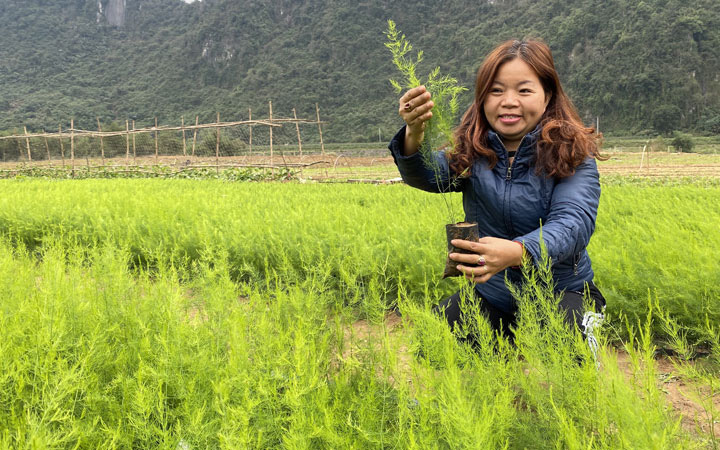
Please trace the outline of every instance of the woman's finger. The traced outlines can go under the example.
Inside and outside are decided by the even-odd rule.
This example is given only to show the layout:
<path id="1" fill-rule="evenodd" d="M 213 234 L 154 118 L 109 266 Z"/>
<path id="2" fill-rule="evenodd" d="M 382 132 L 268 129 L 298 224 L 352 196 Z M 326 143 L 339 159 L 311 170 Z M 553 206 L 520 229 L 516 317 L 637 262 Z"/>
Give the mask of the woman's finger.
<path id="1" fill-rule="evenodd" d="M 428 120 L 433 115 L 430 111 L 434 105 L 433 102 L 428 102 L 420 106 L 409 112 L 404 115 L 404 120 L 409 124 L 414 124 L 418 122 L 423 122 Z"/>
<path id="2" fill-rule="evenodd" d="M 457 262 L 471 264 L 475 265 L 482 266 L 486 265 L 487 261 L 485 257 L 474 253 L 470 254 L 460 253 L 451 253 L 447 256 L 452 260 Z"/>
<path id="3" fill-rule="evenodd" d="M 427 106 L 431 99 L 431 95 L 429 92 L 425 92 L 415 97 L 408 98 L 405 96 L 402 97 L 399 102 L 399 111 L 401 115 L 415 112 L 420 113 L 421 111 L 423 112 L 427 111 L 420 108 Z"/>
<path id="4" fill-rule="evenodd" d="M 466 279 L 475 283 L 486 283 L 492 276 L 496 274 L 494 270 L 488 266 L 472 267 L 465 266 L 461 265 L 457 265 L 457 269 L 461 271 L 464 275 Z"/>
<path id="5" fill-rule="evenodd" d="M 404 104 L 421 95 L 427 92 L 425 86 L 418 86 L 420 87 L 413 88 L 407 91 L 400 99 L 400 104 Z"/>
<path id="6" fill-rule="evenodd" d="M 488 249 L 488 245 L 475 241 L 471 241 L 456 239 L 454 239 L 450 241 L 453 246 L 479 254 L 486 253 Z"/>
<path id="7" fill-rule="evenodd" d="M 473 277 L 483 276 L 493 271 L 487 266 L 475 266 L 471 267 L 458 264 L 456 267 L 464 274 Z"/>

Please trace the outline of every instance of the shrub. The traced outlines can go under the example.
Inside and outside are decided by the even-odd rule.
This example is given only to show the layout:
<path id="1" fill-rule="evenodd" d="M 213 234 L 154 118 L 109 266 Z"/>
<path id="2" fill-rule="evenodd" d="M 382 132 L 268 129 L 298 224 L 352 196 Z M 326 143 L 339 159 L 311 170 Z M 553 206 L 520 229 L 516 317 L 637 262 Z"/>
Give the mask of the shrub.
<path id="1" fill-rule="evenodd" d="M 665 140 L 662 136 L 659 136 L 650 140 L 648 146 L 648 151 L 655 152 L 664 152 L 668 151 L 668 146 Z"/>
<path id="2" fill-rule="evenodd" d="M 691 135 L 676 131 L 673 134 L 673 138 L 671 144 L 677 151 L 682 152 L 692 152 L 695 145 Z"/>

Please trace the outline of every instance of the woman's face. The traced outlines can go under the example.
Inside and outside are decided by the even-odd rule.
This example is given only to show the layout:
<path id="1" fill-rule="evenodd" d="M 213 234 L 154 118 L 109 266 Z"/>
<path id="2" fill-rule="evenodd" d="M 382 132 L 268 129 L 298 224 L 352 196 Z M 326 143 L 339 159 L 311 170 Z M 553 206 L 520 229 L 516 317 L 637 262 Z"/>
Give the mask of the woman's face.
<path id="1" fill-rule="evenodd" d="M 516 58 L 501 65 L 483 105 L 485 116 L 492 129 L 500 135 L 507 150 L 516 150 L 526 134 L 534 129 L 539 122 L 551 97 L 546 94 L 538 77 L 532 68 L 521 59 Z"/>

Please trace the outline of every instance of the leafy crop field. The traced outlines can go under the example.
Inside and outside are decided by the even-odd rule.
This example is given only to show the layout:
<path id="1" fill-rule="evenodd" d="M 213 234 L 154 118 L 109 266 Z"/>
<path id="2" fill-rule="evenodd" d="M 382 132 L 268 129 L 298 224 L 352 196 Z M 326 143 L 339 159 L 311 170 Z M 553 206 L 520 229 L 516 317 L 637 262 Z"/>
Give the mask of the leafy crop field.
<path id="1" fill-rule="evenodd" d="M 717 370 L 720 365 L 720 271 L 716 260 L 720 250 L 720 184 L 715 180 L 670 182 L 609 177 L 605 179 L 596 233 L 590 248 L 599 287 L 609 300 L 608 321 L 602 328 L 597 362 L 579 335 L 563 327 L 553 308 L 542 268 L 532 273 L 518 295 L 522 313 L 515 346 L 491 334 L 483 319 L 469 306 L 470 324 L 455 336 L 428 308 L 464 285 L 460 280 L 440 280 L 444 259 L 444 207 L 440 198 L 402 186 L 277 183 L 236 183 L 219 180 L 52 180 L 18 179 L 0 181 L 0 448 L 703 448 L 717 446 Z M 683 418 L 666 400 L 655 359 L 658 348 L 673 355 L 678 375 L 685 379 L 701 414 Z M 470 349 L 460 337 L 470 332 L 480 337 L 481 346 Z M 628 354 L 629 370 L 618 368 L 618 347 Z"/>

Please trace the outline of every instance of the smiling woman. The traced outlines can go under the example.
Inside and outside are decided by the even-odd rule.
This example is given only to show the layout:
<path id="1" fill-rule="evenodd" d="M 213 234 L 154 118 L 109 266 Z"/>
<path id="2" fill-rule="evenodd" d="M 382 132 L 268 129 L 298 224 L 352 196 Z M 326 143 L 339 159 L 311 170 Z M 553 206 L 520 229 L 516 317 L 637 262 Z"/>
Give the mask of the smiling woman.
<path id="1" fill-rule="evenodd" d="M 546 108 L 551 96 L 550 92 L 546 93 L 537 75 L 529 65 L 520 59 L 514 59 L 500 67 L 491 87 L 489 94 L 486 98 L 483 107 L 486 119 L 492 128 L 502 137 L 503 143 L 508 151 L 517 150 L 523 137 L 535 128 Z"/>
<path id="2" fill-rule="evenodd" d="M 431 92 L 422 86 L 407 91 L 400 99 L 399 113 L 406 123 L 389 146 L 404 181 L 411 186 L 431 192 L 462 191 L 466 222 L 477 223 L 480 237 L 477 241 L 452 240 L 451 244 L 464 253 L 451 253 L 450 258 L 458 263 L 458 269 L 473 283 L 476 300 L 494 328 L 511 336 L 517 305 L 505 280 L 518 285 L 522 278 L 519 267 L 525 260 L 540 265 L 545 248 L 552 263 L 553 282 L 560 298 L 559 307 L 565 311 L 568 323 L 583 330 L 585 321 L 593 312 L 583 311 L 583 299 L 590 296 L 598 313 L 604 309 L 605 300 L 593 281 L 594 275 L 586 248 L 594 231 L 600 191 L 596 160 L 599 156 L 596 131 L 583 125 L 575 108 L 562 89 L 549 46 L 538 40 L 513 40 L 499 45 L 486 58 L 478 72 L 474 99 L 455 132 L 455 147 L 452 152 L 435 152 L 434 170 L 430 170 L 417 154 L 423 140 L 426 122 L 432 117 L 434 105 Z M 438 307 L 452 326 L 463 321 L 460 292 L 449 298 Z"/>

